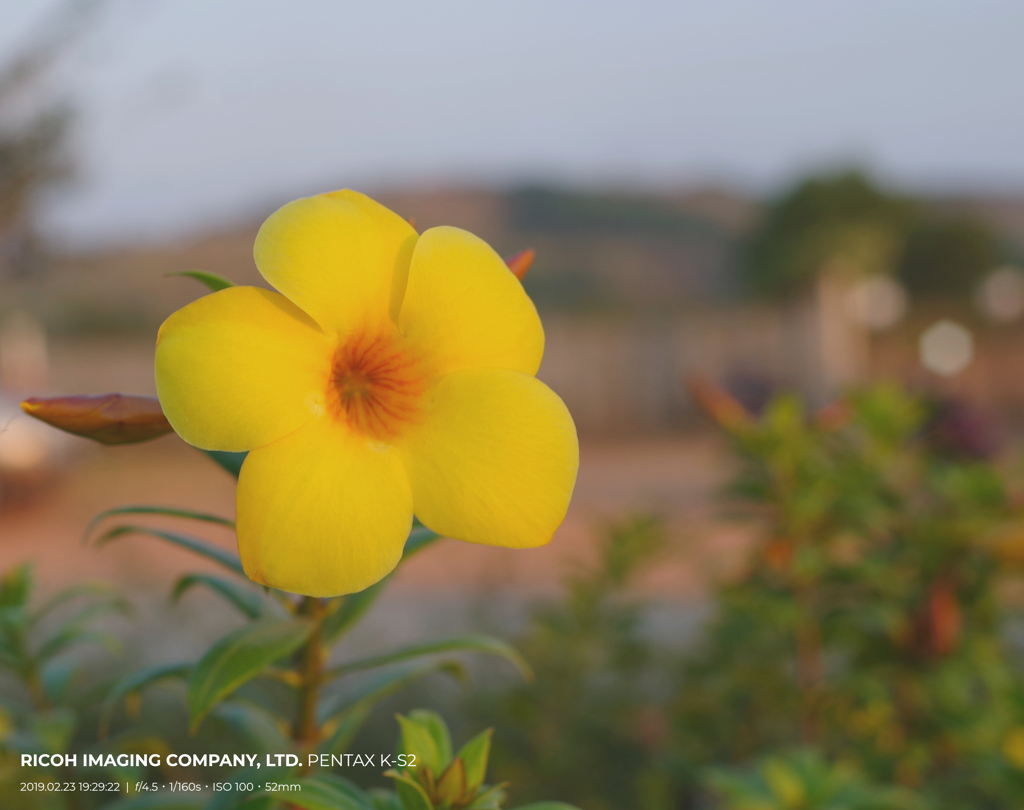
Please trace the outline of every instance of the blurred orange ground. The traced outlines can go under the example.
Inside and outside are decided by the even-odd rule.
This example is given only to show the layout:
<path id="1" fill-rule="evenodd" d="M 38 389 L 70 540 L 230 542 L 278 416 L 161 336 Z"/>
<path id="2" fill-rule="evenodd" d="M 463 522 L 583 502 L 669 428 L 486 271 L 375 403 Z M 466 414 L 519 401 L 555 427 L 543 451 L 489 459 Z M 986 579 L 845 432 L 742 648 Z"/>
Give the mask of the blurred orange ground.
<path id="1" fill-rule="evenodd" d="M 582 442 L 580 478 L 566 522 L 548 547 L 531 550 L 512 550 L 444 541 L 404 566 L 393 590 L 408 593 L 464 594 L 504 592 L 514 597 L 555 592 L 566 575 L 593 555 L 594 541 L 608 522 L 636 513 L 652 512 L 665 516 L 672 543 L 641 580 L 640 587 L 658 600 L 686 601 L 704 596 L 711 581 L 737 562 L 751 533 L 750 528 L 717 519 L 717 491 L 728 475 L 728 462 L 720 443 L 700 434 L 653 439 Z M 28 560 L 34 562 L 45 592 L 72 581 L 103 578 L 137 589 L 165 591 L 177 575 L 203 566 L 190 554 L 153 539 L 127 536 L 102 549 L 82 547 L 82 533 L 90 519 L 101 510 L 124 504 L 155 504 L 183 507 L 230 516 L 233 512 L 233 480 L 201 454 L 171 436 L 145 445 L 110 448 L 75 439 L 75 457 L 68 469 L 25 502 L 0 511 L 0 568 Z M 178 527 L 230 546 L 234 540 L 229 532 L 209 526 L 177 522 Z"/>

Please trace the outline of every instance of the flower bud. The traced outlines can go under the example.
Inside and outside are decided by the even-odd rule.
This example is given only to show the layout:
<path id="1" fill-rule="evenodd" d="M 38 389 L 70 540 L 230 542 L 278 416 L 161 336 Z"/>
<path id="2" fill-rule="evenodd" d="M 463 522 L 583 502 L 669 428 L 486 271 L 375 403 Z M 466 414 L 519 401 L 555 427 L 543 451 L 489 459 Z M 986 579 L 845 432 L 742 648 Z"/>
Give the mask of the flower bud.
<path id="1" fill-rule="evenodd" d="M 536 250 L 529 248 L 513 255 L 505 260 L 509 268 L 512 272 L 519 280 L 523 279 L 531 267 L 536 257 Z"/>
<path id="2" fill-rule="evenodd" d="M 704 412 L 725 429 L 732 431 L 748 426 L 752 421 L 752 417 L 738 400 L 706 376 L 697 373 L 688 377 L 687 386 L 694 401 Z"/>
<path id="3" fill-rule="evenodd" d="M 113 393 L 99 396 L 75 396 L 44 398 L 29 398 L 20 404 L 25 413 L 64 431 L 110 445 L 134 443 L 157 438 L 171 432 L 172 428 L 163 413 L 157 398 Z"/>

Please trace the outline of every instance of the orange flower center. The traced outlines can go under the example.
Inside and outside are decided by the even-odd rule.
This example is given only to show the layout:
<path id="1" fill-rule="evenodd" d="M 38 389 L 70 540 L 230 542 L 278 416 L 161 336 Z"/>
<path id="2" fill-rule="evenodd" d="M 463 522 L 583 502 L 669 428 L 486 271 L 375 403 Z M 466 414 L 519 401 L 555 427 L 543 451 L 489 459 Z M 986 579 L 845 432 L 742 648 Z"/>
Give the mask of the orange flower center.
<path id="1" fill-rule="evenodd" d="M 361 332 L 347 338 L 339 344 L 333 357 L 327 401 L 330 411 L 360 433 L 382 441 L 392 439 L 406 427 L 418 420 L 421 399 L 427 387 L 428 378 L 422 361 L 404 342 L 401 336 L 394 332 Z"/>

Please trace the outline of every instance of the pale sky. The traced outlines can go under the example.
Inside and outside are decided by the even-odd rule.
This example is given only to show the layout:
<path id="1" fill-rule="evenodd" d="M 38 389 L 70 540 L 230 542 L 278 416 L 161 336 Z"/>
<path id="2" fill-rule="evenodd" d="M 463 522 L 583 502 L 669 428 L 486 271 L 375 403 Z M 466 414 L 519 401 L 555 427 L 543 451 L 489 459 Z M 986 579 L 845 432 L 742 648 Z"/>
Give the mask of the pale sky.
<path id="1" fill-rule="evenodd" d="M 1018 0 L 721 0 L 710 2 L 511 0 L 363 0 L 115 0 L 100 24 L 75 52 L 61 75 L 82 112 L 76 147 L 84 168 L 78 184 L 50 213 L 53 226 L 76 240 L 94 241 L 164 235 L 264 211 L 294 195 L 343 186 L 362 188 L 442 182 L 490 183 L 547 180 L 587 186 L 651 185 L 663 188 L 720 181 L 745 189 L 770 190 L 807 168 L 840 163 L 865 165 L 890 182 L 912 187 L 985 189 L 1024 194 L 1024 4 Z M 0 54 L 52 5 L 52 0 L 0 0 Z"/>

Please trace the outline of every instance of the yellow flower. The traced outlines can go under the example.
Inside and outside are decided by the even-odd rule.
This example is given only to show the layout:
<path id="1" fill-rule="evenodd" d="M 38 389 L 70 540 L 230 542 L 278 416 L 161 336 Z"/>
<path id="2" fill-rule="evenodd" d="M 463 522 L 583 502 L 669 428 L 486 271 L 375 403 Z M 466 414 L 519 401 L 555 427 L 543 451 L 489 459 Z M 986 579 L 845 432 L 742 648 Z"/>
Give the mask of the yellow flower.
<path id="1" fill-rule="evenodd" d="M 471 542 L 521 548 L 545 545 L 565 517 L 579 465 L 575 425 L 560 398 L 536 378 L 545 340 L 536 310 L 517 279 L 490 246 L 467 232 L 446 226 L 419 234 L 399 216 L 361 194 L 347 190 L 292 201 L 270 216 L 258 233 L 253 254 L 262 276 L 281 293 L 253 287 L 232 287 L 201 298 L 170 316 L 160 329 L 156 351 L 156 382 L 161 405 L 172 426 L 187 442 L 206 450 L 251 451 L 241 469 L 236 496 L 238 546 L 246 573 L 257 582 L 296 593 L 327 596 L 359 591 L 384 577 L 398 563 L 415 514 L 429 528 L 445 536 Z"/>

